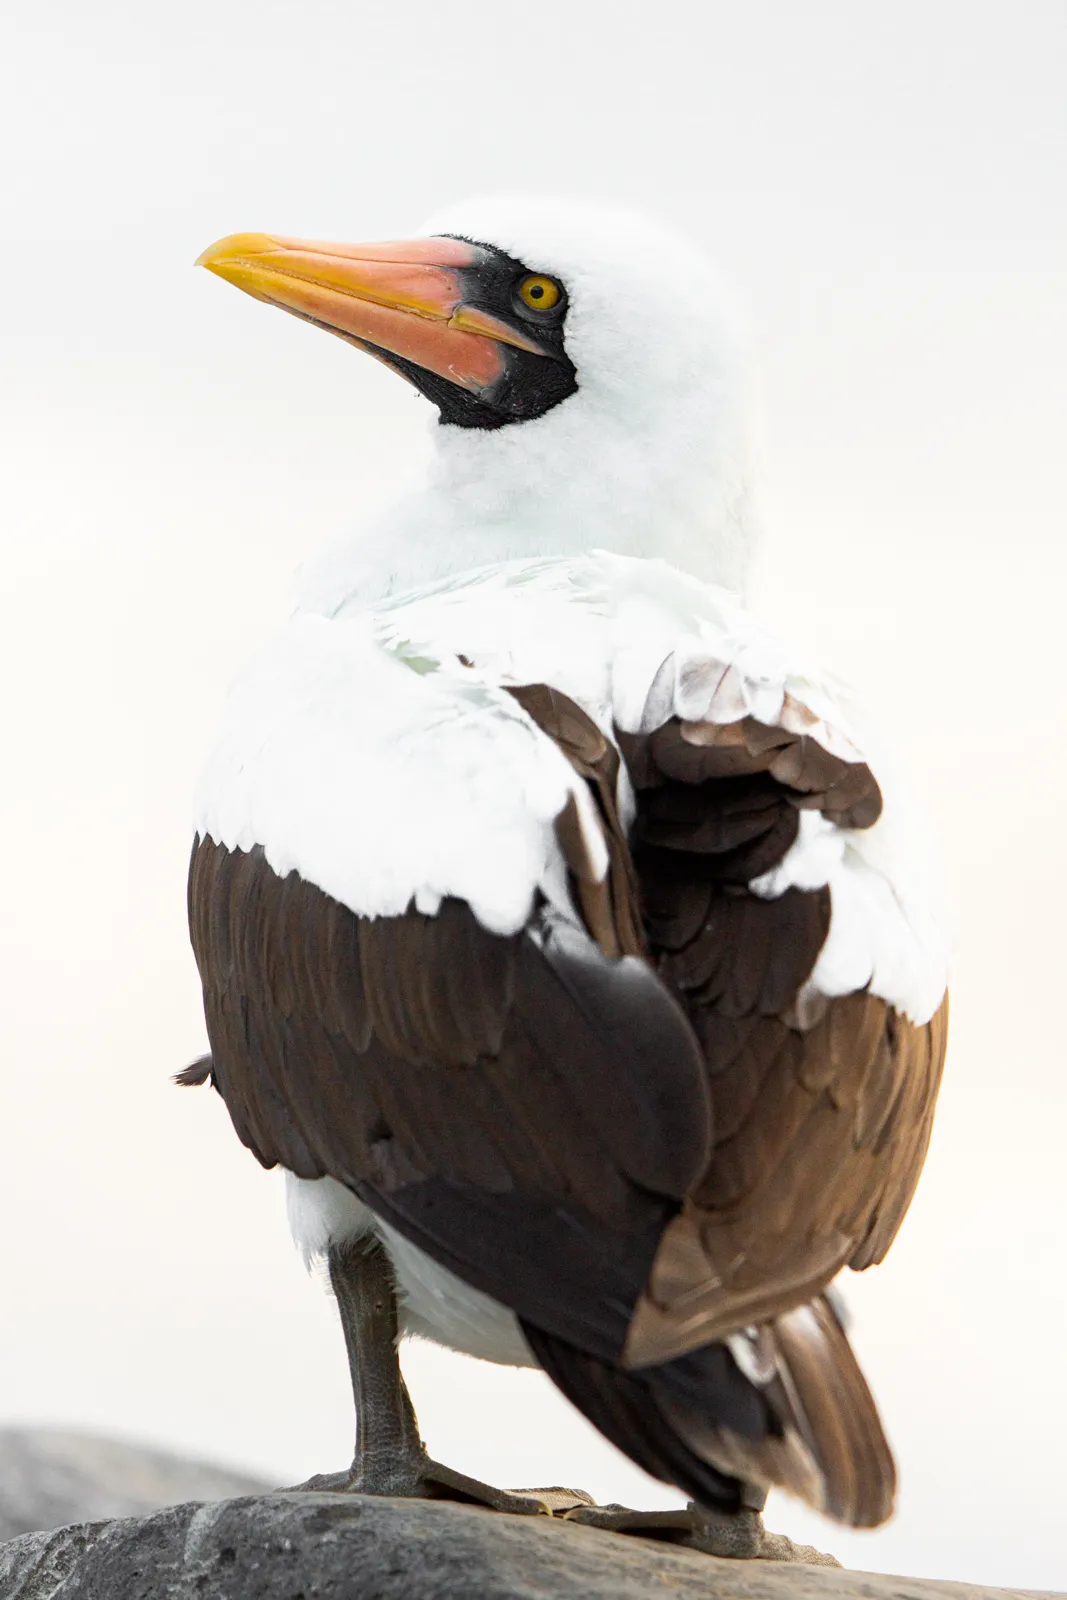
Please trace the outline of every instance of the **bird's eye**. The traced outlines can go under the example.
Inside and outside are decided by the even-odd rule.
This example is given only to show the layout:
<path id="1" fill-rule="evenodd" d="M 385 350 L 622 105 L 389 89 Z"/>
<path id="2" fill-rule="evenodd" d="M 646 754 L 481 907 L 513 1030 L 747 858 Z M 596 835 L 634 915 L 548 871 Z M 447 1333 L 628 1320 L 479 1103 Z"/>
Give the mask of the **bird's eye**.
<path id="1" fill-rule="evenodd" d="M 549 310 L 557 306 L 561 298 L 561 286 L 552 278 L 537 274 L 525 276 L 518 285 L 518 295 L 524 305 L 532 310 L 541 311 Z"/>

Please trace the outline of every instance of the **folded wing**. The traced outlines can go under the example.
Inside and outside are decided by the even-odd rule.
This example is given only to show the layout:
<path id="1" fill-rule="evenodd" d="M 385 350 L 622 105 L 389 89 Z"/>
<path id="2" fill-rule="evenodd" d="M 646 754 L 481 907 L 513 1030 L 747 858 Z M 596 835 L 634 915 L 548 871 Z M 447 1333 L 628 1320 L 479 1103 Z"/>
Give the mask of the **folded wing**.
<path id="1" fill-rule="evenodd" d="M 891 1509 L 894 1472 L 875 1409 L 825 1289 L 840 1267 L 880 1260 L 901 1222 L 923 1162 L 944 1051 L 943 993 L 888 870 L 879 784 L 823 703 L 690 645 L 667 658 L 638 709 L 616 705 L 616 726 L 545 683 L 512 683 L 508 692 L 454 670 L 442 687 L 421 655 L 383 669 L 374 650 L 353 667 L 338 625 L 317 624 L 299 645 L 310 671 L 303 700 L 335 701 L 330 740 L 296 697 L 280 738 L 258 726 L 256 705 L 238 705 L 226 781 L 192 854 L 189 918 L 204 987 L 214 1078 L 242 1138 L 262 1160 L 310 1178 L 331 1174 L 434 1259 L 517 1313 L 544 1368 L 602 1430 L 643 1466 L 713 1503 L 726 1504 L 741 1480 L 785 1485 L 843 1520 L 872 1525 Z M 373 728 L 380 745 L 421 787 L 365 799 L 380 769 L 371 747 L 357 768 L 346 727 Z M 292 771 L 300 773 L 300 825 L 286 823 L 277 802 Z M 374 824 L 347 832 L 338 796 Z M 375 672 L 395 702 L 367 697 Z M 405 892 L 395 857 L 416 865 Z"/>

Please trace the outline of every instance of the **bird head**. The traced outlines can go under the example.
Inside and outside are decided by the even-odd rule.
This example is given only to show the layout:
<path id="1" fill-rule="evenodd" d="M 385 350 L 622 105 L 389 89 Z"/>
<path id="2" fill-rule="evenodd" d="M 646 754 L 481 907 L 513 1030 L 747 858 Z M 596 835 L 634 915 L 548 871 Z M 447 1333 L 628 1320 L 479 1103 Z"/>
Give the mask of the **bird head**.
<path id="1" fill-rule="evenodd" d="M 743 328 L 713 267 L 694 245 L 662 224 L 636 214 L 547 199 L 496 198 L 466 203 L 434 216 L 411 240 L 367 245 L 331 244 L 263 234 L 233 234 L 208 248 L 198 263 L 250 294 L 329 331 L 386 363 L 437 406 L 438 483 L 470 501 L 467 511 L 514 530 L 548 519 L 574 527 L 584 549 L 596 544 L 633 554 L 661 554 L 719 581 L 739 583 L 748 549 L 741 511 L 750 487 L 754 449 L 747 346 Z M 520 533 L 499 555 L 543 553 Z M 713 561 L 692 558 L 710 533 L 718 551 Z"/>

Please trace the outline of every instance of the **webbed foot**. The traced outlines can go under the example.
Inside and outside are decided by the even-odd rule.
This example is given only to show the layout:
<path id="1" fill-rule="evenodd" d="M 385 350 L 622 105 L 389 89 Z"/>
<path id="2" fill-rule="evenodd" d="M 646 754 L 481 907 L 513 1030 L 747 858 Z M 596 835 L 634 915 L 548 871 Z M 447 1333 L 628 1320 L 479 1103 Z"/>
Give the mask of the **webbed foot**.
<path id="1" fill-rule="evenodd" d="M 766 1530 L 761 1513 L 751 1509 L 723 1512 L 700 1506 L 691 1500 L 685 1508 L 669 1511 L 642 1512 L 616 1505 L 600 1506 L 580 1506 L 562 1513 L 567 1520 L 622 1533 L 662 1540 L 718 1556 L 736 1559 L 759 1559 L 836 1567 L 841 1565 L 833 1556 Z"/>
<path id="2" fill-rule="evenodd" d="M 514 1515 L 564 1515 L 573 1510 L 595 1506 L 592 1498 L 583 1491 L 559 1486 L 503 1490 L 466 1475 L 422 1455 L 418 1457 L 395 1457 L 387 1463 L 376 1462 L 374 1471 L 353 1469 L 337 1473 L 315 1475 L 287 1492 L 323 1492 L 455 1500 Z"/>

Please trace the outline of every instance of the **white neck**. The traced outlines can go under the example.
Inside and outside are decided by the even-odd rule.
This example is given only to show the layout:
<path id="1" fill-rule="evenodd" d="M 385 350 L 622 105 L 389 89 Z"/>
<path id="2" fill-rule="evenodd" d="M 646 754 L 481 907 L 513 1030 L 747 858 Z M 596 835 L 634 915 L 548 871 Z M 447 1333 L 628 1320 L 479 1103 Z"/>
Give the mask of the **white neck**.
<path id="1" fill-rule="evenodd" d="M 300 570 L 297 592 L 298 610 L 330 615 L 476 568 L 511 559 L 574 556 L 600 547 L 627 556 L 660 558 L 698 577 L 743 592 L 755 540 L 755 451 L 748 423 L 730 428 L 725 417 L 711 434 L 701 412 L 688 427 L 684 416 L 648 418 L 636 439 L 634 428 L 608 426 L 604 418 L 568 401 L 541 419 L 489 432 L 434 426 L 435 454 L 423 486 L 396 502 L 367 526 L 337 540 Z"/>

